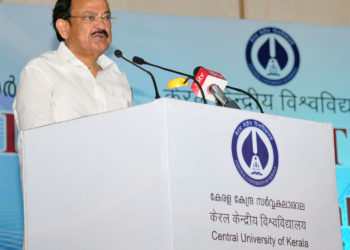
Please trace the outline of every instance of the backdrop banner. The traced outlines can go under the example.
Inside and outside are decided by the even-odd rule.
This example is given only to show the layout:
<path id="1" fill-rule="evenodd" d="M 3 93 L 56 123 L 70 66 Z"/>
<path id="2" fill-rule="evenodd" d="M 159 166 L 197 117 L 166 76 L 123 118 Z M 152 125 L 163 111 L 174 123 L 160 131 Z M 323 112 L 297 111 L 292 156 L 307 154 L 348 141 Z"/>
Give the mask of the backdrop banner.
<path id="1" fill-rule="evenodd" d="M 113 26 L 113 41 L 106 55 L 112 58 L 127 75 L 132 88 L 135 105 L 146 103 L 154 99 L 154 90 L 150 76 L 114 56 L 114 50 L 121 49 L 125 57 L 130 59 L 134 56 L 143 57 L 146 61 L 190 74 L 198 65 L 221 73 L 228 81 L 230 86 L 237 87 L 247 91 L 259 100 L 265 113 L 316 121 L 333 123 L 334 129 L 335 162 L 337 178 L 339 205 L 341 212 L 342 234 L 344 249 L 350 249 L 350 215 L 350 153 L 349 125 L 350 121 L 350 72 L 348 68 L 350 55 L 350 28 L 346 27 L 311 25 L 227 19 L 190 17 L 119 12 L 112 12 L 119 19 Z M 23 214 L 18 160 L 15 143 L 16 137 L 13 115 L 11 108 L 15 96 L 21 70 L 30 59 L 50 50 L 56 50 L 58 43 L 51 22 L 52 7 L 10 4 L 0 3 L 0 113 L 0 248 L 12 249 L 21 248 L 23 235 Z M 176 89 L 167 89 L 166 83 L 178 75 L 145 66 L 154 73 L 162 97 L 170 97 L 195 102 L 202 102 L 192 91 L 189 86 Z M 245 95 L 226 88 L 225 93 L 229 98 L 234 99 L 243 110 L 258 112 L 257 105 Z M 320 199 L 326 198 L 320 194 Z"/>

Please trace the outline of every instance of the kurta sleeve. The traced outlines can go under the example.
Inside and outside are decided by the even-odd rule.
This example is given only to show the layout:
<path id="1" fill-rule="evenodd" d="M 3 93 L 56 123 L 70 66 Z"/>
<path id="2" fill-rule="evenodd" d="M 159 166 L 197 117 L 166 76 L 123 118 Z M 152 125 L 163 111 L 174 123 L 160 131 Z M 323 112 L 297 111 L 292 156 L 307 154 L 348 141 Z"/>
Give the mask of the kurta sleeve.
<path id="1" fill-rule="evenodd" d="M 51 81 L 45 73 L 40 67 L 34 66 L 27 66 L 21 73 L 20 79 L 15 100 L 13 107 L 14 113 L 18 126 L 20 130 L 27 129 L 49 124 L 54 123 L 54 117 L 52 111 L 52 103 L 53 85 Z"/>

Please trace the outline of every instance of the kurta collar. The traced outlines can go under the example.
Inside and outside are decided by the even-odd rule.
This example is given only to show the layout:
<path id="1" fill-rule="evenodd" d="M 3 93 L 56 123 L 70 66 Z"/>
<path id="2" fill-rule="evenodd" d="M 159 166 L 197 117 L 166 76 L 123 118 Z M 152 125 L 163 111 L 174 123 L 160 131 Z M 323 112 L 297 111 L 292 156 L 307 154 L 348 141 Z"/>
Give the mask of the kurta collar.
<path id="1" fill-rule="evenodd" d="M 70 49 L 66 46 L 65 42 L 61 41 L 59 46 L 57 50 L 58 58 L 64 62 L 70 62 L 75 65 L 77 65 L 84 66 L 85 64 L 76 57 Z M 104 70 L 112 66 L 114 62 L 106 56 L 103 54 L 98 58 L 97 62 L 102 68 Z"/>

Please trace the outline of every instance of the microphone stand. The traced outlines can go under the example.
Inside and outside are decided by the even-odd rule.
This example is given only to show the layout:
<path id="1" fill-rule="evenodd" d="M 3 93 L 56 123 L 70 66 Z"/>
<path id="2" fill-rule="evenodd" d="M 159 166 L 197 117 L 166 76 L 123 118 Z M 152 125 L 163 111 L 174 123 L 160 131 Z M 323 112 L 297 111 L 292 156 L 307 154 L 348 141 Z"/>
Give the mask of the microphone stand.
<path id="1" fill-rule="evenodd" d="M 199 87 L 201 94 L 203 98 L 204 104 L 207 104 L 206 98 L 205 97 L 204 92 L 201 86 L 197 80 L 196 80 L 194 76 L 184 73 L 170 69 L 163 67 L 158 65 L 152 64 L 139 57 L 135 56 L 133 58 L 133 62 L 139 64 L 144 64 L 152 66 L 166 71 L 181 75 L 193 80 L 198 87 Z"/>
<path id="2" fill-rule="evenodd" d="M 160 97 L 159 93 L 155 79 L 152 73 L 149 71 L 145 69 L 133 62 L 124 57 L 121 51 L 120 50 L 116 50 L 114 54 L 115 54 L 116 57 L 121 58 L 133 65 L 147 73 L 151 76 L 153 83 L 155 91 L 155 99 L 161 98 Z"/>
<path id="3" fill-rule="evenodd" d="M 254 100 L 258 107 L 261 113 L 265 113 L 264 112 L 260 104 L 256 98 L 248 92 L 238 88 L 232 87 L 227 85 L 226 88 L 232 89 L 239 92 L 243 93 L 247 95 L 252 99 Z"/>

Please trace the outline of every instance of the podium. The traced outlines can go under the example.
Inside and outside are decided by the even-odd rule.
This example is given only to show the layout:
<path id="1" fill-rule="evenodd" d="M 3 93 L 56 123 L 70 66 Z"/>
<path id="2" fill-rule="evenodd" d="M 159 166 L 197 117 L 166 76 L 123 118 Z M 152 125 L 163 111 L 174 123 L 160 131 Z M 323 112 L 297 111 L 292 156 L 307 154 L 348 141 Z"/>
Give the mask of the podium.
<path id="1" fill-rule="evenodd" d="M 111 112 L 95 115 L 24 131 L 22 145 L 24 206 L 26 249 L 84 249 L 163 250 L 294 249 L 333 250 L 341 249 L 340 222 L 337 197 L 332 125 L 319 123 L 168 99 L 160 99 L 151 103 Z"/>

